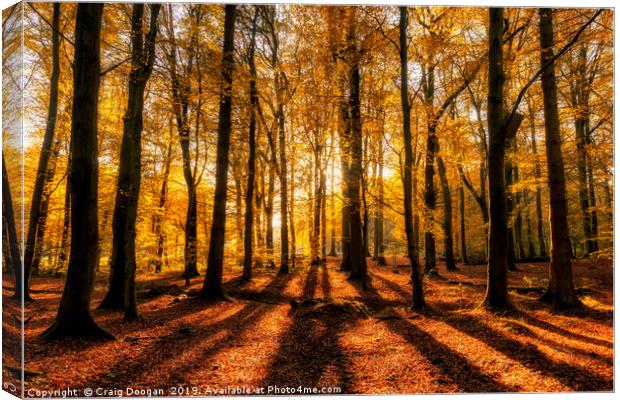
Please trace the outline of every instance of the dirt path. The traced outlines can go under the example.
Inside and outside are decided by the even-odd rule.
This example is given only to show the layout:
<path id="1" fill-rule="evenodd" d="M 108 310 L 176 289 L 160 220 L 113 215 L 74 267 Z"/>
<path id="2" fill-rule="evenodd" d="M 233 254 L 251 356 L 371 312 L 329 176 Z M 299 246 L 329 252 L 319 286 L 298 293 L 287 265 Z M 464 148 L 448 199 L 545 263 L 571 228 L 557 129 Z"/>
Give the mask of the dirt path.
<path id="1" fill-rule="evenodd" d="M 408 310 L 410 291 L 407 268 L 370 266 L 372 289 L 363 292 L 337 269 L 337 260 L 331 258 L 327 266 L 299 267 L 289 276 L 277 276 L 272 272 L 259 273 L 251 284 L 241 285 L 228 276 L 227 290 L 237 301 L 214 303 L 194 299 L 181 293 L 181 281 L 170 276 L 141 278 L 140 307 L 142 322 L 123 323 L 120 313 L 95 310 L 95 319 L 119 338 L 116 342 L 92 343 L 76 339 L 45 345 L 37 337 L 53 320 L 63 283 L 57 279 L 34 279 L 33 296 L 38 300 L 26 309 L 26 354 L 27 369 L 37 372 L 26 378 L 26 389 L 46 390 L 59 387 L 122 390 L 129 388 L 162 389 L 164 394 L 213 394 L 208 391 L 242 388 L 264 388 L 264 394 L 273 394 L 274 387 L 313 388 L 350 393 L 424 393 L 447 392 L 611 390 L 613 377 L 613 337 L 610 264 L 592 262 L 576 266 L 578 287 L 586 287 L 583 299 L 590 308 L 579 315 L 551 314 L 534 300 L 536 291 L 511 292 L 519 311 L 497 316 L 474 308 L 484 295 L 484 266 L 465 266 L 453 274 L 440 268 L 442 278 L 425 281 L 430 311 L 421 315 Z M 518 273 L 511 275 L 510 285 L 520 288 L 534 288 L 544 282 L 545 264 L 522 264 Z M 96 288 L 94 305 L 99 303 L 106 285 L 101 280 Z M 310 304 L 302 300 L 319 299 L 324 303 Z M 198 276 L 191 287 L 198 288 L 202 280 Z M 9 301 L 5 281 L 4 302 Z"/>

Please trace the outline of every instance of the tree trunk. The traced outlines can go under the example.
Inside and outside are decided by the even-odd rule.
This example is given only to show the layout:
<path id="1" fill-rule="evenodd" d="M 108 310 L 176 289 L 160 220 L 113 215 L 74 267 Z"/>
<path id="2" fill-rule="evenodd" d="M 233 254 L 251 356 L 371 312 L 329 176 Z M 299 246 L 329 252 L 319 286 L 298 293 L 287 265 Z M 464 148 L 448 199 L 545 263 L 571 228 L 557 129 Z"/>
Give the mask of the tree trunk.
<path id="1" fill-rule="evenodd" d="M 71 182 L 70 178 L 71 162 L 71 156 L 69 155 L 67 166 L 67 172 L 63 213 L 63 228 L 61 236 L 60 249 L 57 269 L 59 270 L 64 267 L 67 259 L 67 253 L 69 246 L 69 238 L 71 218 Z"/>
<path id="2" fill-rule="evenodd" d="M 436 134 L 436 120 L 434 116 L 432 104 L 434 96 L 434 66 L 427 71 L 426 78 L 427 86 L 425 96 L 425 105 L 431 109 L 427 123 L 427 136 L 425 162 L 424 177 L 425 222 L 426 228 L 424 233 L 425 253 L 425 264 L 424 273 L 437 275 L 436 262 L 436 250 L 434 235 L 428 227 L 434 223 L 434 212 L 436 205 L 436 196 L 434 182 L 434 176 L 435 172 L 434 167 L 435 161 L 435 157 L 439 149 L 438 140 Z"/>
<path id="3" fill-rule="evenodd" d="M 258 95 L 256 85 L 256 78 L 257 76 L 254 55 L 255 55 L 255 39 L 257 26 L 258 8 L 254 12 L 251 38 L 249 46 L 248 57 L 248 61 L 250 73 L 249 92 L 249 100 L 250 116 L 248 136 L 248 146 L 249 148 L 247 184 L 245 196 L 245 214 L 244 237 L 244 252 L 242 280 L 249 281 L 252 276 L 253 238 L 252 234 L 253 230 L 253 205 L 255 178 L 256 160 L 256 112 L 258 105 Z"/>
<path id="4" fill-rule="evenodd" d="M 98 234 L 98 186 L 97 112 L 100 75 L 100 62 L 99 45 L 103 3 L 78 3 L 76 17 L 72 121 L 71 130 L 71 152 L 72 158 L 70 175 L 71 183 L 71 236 L 81 240 L 72 240 L 67 276 L 57 315 L 53 324 L 42 335 L 47 339 L 61 338 L 66 336 L 95 337 L 110 339 L 115 338 L 96 324 L 90 313 L 90 304 L 95 275 L 95 264 L 97 260 Z"/>
<path id="5" fill-rule="evenodd" d="M 164 168 L 158 206 L 158 213 L 156 219 L 156 226 L 155 230 L 157 238 L 157 254 L 155 264 L 155 272 L 160 274 L 162 267 L 165 248 L 166 234 L 163 221 L 166 210 L 168 187 L 168 181 L 172 156 L 172 146 L 173 142 L 171 133 L 170 141 L 169 142 L 164 163 Z"/>
<path id="6" fill-rule="evenodd" d="M 10 188 L 8 173 L 7 172 L 3 153 L 2 160 L 2 187 L 3 235 L 6 239 L 6 244 L 8 244 L 8 248 L 3 248 L 3 253 L 6 252 L 10 258 L 5 258 L 5 265 L 10 264 L 14 277 L 14 293 L 13 298 L 21 300 L 24 293 L 23 286 L 22 271 L 21 254 L 19 240 L 17 234 L 11 189 Z"/>
<path id="7" fill-rule="evenodd" d="M 234 67 L 234 32 L 236 13 L 236 5 L 225 5 L 225 12 L 222 69 L 222 85 L 220 95 L 220 102 L 216 166 L 216 182 L 208 261 L 207 270 L 203 287 L 201 293 L 202 297 L 215 298 L 220 298 L 224 295 L 222 285 L 226 216 L 226 208 L 231 122 L 233 73 Z"/>
<path id="8" fill-rule="evenodd" d="M 320 229 L 321 223 L 321 206 L 322 182 L 320 177 L 321 173 L 321 146 L 318 144 L 314 150 L 314 187 L 315 185 L 313 208 L 313 224 L 311 238 L 311 265 L 319 265 L 321 261 L 319 257 L 321 233 Z"/>
<path id="9" fill-rule="evenodd" d="M 503 60 L 503 32 L 504 8 L 489 8 L 488 59 L 489 59 L 488 76 L 488 124 L 489 140 L 488 167 L 490 214 L 489 247 L 488 261 L 487 288 L 483 304 L 487 307 L 494 309 L 501 309 L 509 306 L 507 279 L 507 249 L 506 202 L 505 169 L 505 149 L 506 137 L 504 127 L 503 89 L 504 83 Z"/>
<path id="10" fill-rule="evenodd" d="M 273 256 L 273 207 L 275 192 L 275 179 L 276 179 L 274 161 L 269 163 L 269 171 L 268 184 L 267 197 L 265 206 L 266 222 L 266 246 L 268 254 L 269 261 L 272 262 Z M 272 158 L 275 159 L 275 155 L 272 155 Z"/>
<path id="11" fill-rule="evenodd" d="M 377 178 L 378 192 L 378 199 L 375 211 L 375 234 L 374 253 L 374 257 L 377 261 L 378 265 L 386 265 L 386 262 L 384 254 L 384 233 L 383 220 L 384 216 L 383 212 L 384 192 L 383 171 L 384 167 L 383 154 L 383 138 L 380 138 L 378 142 L 378 174 Z"/>
<path id="12" fill-rule="evenodd" d="M 360 95 L 360 87 L 361 81 L 359 60 L 360 54 L 356 44 L 356 8 L 351 6 L 350 10 L 347 37 L 347 46 L 350 50 L 349 99 L 349 105 L 351 124 L 350 146 L 351 162 L 349 173 L 349 202 L 350 256 L 350 271 L 349 279 L 362 281 L 362 289 L 366 289 L 367 281 L 366 261 L 363 244 L 360 197 L 360 186 L 363 172 L 362 159 L 362 131 L 360 109 L 361 100 Z"/>
<path id="13" fill-rule="evenodd" d="M 460 216 L 460 220 L 461 252 L 461 257 L 463 264 L 468 262 L 467 252 L 466 237 L 465 212 L 465 199 L 463 185 L 459 185 L 459 194 Z"/>
<path id="14" fill-rule="evenodd" d="M 284 107 L 282 96 L 285 83 L 283 74 L 280 72 L 276 72 L 276 93 L 278 130 L 280 186 L 280 208 L 281 222 L 280 229 L 281 251 L 281 256 L 279 274 L 289 274 L 289 258 L 288 223 L 288 178 L 286 154 L 286 135 L 285 130 Z"/>
<path id="15" fill-rule="evenodd" d="M 447 270 L 457 270 L 454 258 L 454 248 L 452 226 L 452 200 L 448 180 L 446 174 L 445 166 L 441 157 L 437 158 L 438 171 L 440 178 L 442 188 L 442 192 L 444 204 L 444 219 L 443 223 L 444 233 L 444 246 L 446 266 Z"/>
<path id="16" fill-rule="evenodd" d="M 31 204 L 26 242 L 24 250 L 24 299 L 30 299 L 29 288 L 29 284 L 33 261 L 39 255 L 35 255 L 36 245 L 37 241 L 42 242 L 43 237 L 38 238 L 36 233 L 44 233 L 39 231 L 38 225 L 42 223 L 45 224 L 45 217 L 41 218 L 41 205 L 43 198 L 45 185 L 48 174 L 49 162 L 52 155 L 52 148 L 54 141 L 58 108 L 58 92 L 60 73 L 60 60 L 59 56 L 60 48 L 60 4 L 56 2 L 53 6 L 52 39 L 52 70 L 50 82 L 50 92 L 47 121 L 36 174 Z"/>
<path id="17" fill-rule="evenodd" d="M 547 247 L 545 241 L 543 222 L 542 201 L 542 192 L 539 181 L 542 175 L 540 165 L 537 154 L 536 123 L 535 125 L 535 113 L 532 105 L 530 101 L 527 101 L 530 124 L 531 146 L 535 161 L 534 169 L 535 177 L 537 181 L 536 186 L 535 202 L 537 227 L 538 247 L 539 245 L 538 254 L 541 258 L 547 256 Z"/>
<path id="18" fill-rule="evenodd" d="M 60 140 L 56 139 L 52 149 L 52 153 L 49 160 L 47 172 L 47 176 L 45 181 L 39 213 L 39 221 L 37 225 L 37 230 L 32 262 L 31 267 L 31 274 L 38 274 L 42 255 L 44 235 L 46 226 L 51 193 L 50 191 L 52 186 L 57 166 L 60 149 Z"/>
<path id="19" fill-rule="evenodd" d="M 135 283 L 136 267 L 136 253 L 135 249 L 136 225 L 141 179 L 141 163 L 144 97 L 146 85 L 152 71 L 155 57 L 155 36 L 157 32 L 157 20 L 160 4 L 151 4 L 150 29 L 145 38 L 143 32 L 144 4 L 133 4 L 131 23 L 131 48 L 132 68 L 129 76 L 128 99 L 125 115 L 123 120 L 124 124 L 115 206 L 112 225 L 113 231 L 112 250 L 109 291 L 99 307 L 110 309 L 124 309 L 126 319 L 137 319 L 138 315 Z"/>
<path id="20" fill-rule="evenodd" d="M 567 216 L 568 212 L 563 161 L 561 150 L 560 123 L 558 114 L 557 89 L 553 58 L 553 13 L 551 9 L 541 8 L 539 12 L 539 20 L 541 55 L 541 65 L 549 65 L 541 74 L 544 104 L 546 149 L 548 174 L 551 233 L 551 247 L 550 276 L 549 285 L 546 292 L 540 299 L 550 302 L 554 306 L 561 309 L 570 308 L 579 304 L 574 287 L 571 263 L 571 246 Z"/>
<path id="21" fill-rule="evenodd" d="M 400 90 L 402 111 L 403 115 L 403 136 L 405 151 L 405 161 L 403 182 L 404 192 L 405 226 L 407 241 L 407 252 L 411 267 L 412 293 L 412 308 L 417 309 L 422 309 L 426 307 L 423 289 L 423 285 L 418 257 L 417 243 L 414 242 L 413 219 L 412 200 L 413 202 L 412 183 L 413 153 L 411 145 L 410 112 L 408 85 L 408 48 L 407 37 L 408 15 L 407 7 L 400 6 L 399 34 L 399 45 L 401 84 Z"/>
<path id="22" fill-rule="evenodd" d="M 330 194 L 331 192 L 330 201 L 330 250 L 328 255 L 334 257 L 336 256 L 336 233 L 335 200 L 334 182 L 335 178 L 335 157 L 332 157 L 331 164 L 331 169 L 330 173 L 331 177 L 330 182 Z M 332 129 L 332 134 L 330 144 L 332 147 L 331 152 L 334 153 L 334 135 Z"/>
<path id="23" fill-rule="evenodd" d="M 507 203 L 506 208 L 507 216 L 506 214 L 507 224 L 507 263 L 509 271 L 517 271 L 516 262 L 515 246 L 514 223 L 514 210 L 515 206 L 514 195 L 510 191 L 513 184 L 513 175 L 514 171 L 512 161 L 509 159 L 505 161 L 505 182 Z"/>

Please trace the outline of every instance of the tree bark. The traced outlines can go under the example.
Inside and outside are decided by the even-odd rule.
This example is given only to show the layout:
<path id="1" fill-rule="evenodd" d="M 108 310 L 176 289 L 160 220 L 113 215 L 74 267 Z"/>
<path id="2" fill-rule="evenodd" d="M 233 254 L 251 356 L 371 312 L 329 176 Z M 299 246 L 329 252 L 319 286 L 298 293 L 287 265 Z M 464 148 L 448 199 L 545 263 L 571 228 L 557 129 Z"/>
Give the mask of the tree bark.
<path id="1" fill-rule="evenodd" d="M 11 257 L 5 260 L 5 264 L 10 264 L 14 277 L 14 293 L 13 298 L 20 300 L 25 293 L 23 287 L 22 267 L 20 246 L 17 234 L 12 196 L 10 185 L 3 154 L 2 157 L 2 185 L 3 237 L 5 237 L 8 248 L 3 248 L 3 253 L 7 253 Z"/>
<path id="2" fill-rule="evenodd" d="M 461 252 L 461 257 L 463 264 L 468 262 L 467 252 L 466 237 L 465 210 L 465 199 L 463 185 L 459 185 L 459 194 L 460 216 L 460 220 Z"/>
<path id="3" fill-rule="evenodd" d="M 223 297 L 222 279 L 224 254 L 225 228 L 226 222 L 226 209 L 228 174 L 231 125 L 232 93 L 234 62 L 234 33 L 236 14 L 236 5 L 225 5 L 225 12 L 222 69 L 222 83 L 220 97 L 216 167 L 216 182 L 208 261 L 207 270 L 203 287 L 201 291 L 201 296 L 209 298 L 219 298 Z"/>
<path id="4" fill-rule="evenodd" d="M 70 175 L 71 183 L 71 236 L 80 240 L 72 240 L 67 276 L 57 315 L 53 324 L 43 334 L 43 338 L 50 339 L 72 336 L 114 339 L 112 335 L 98 326 L 90 315 L 90 305 L 95 275 L 98 241 L 98 187 L 97 128 L 98 94 L 100 79 L 100 58 L 99 49 L 101 24 L 103 7 L 103 3 L 78 3 L 77 8 L 75 38 L 73 101 L 71 133 L 71 154 L 72 158 Z"/>
<path id="5" fill-rule="evenodd" d="M 509 307 L 507 279 L 507 252 L 506 199 L 505 172 L 505 150 L 506 138 L 504 124 L 503 89 L 504 85 L 503 58 L 503 32 L 504 8 L 489 8 L 488 59 L 489 59 L 488 76 L 488 125 L 489 139 L 488 168 L 490 211 L 489 250 L 488 258 L 487 289 L 482 305 L 494 309 L 500 309 Z"/>
<path id="6" fill-rule="evenodd" d="M 579 304 L 574 287 L 571 263 L 571 246 L 567 216 L 568 210 L 563 160 L 561 150 L 560 124 L 558 115 L 557 90 L 553 57 L 553 13 L 551 9 L 541 8 L 539 12 L 539 21 L 541 56 L 541 65 L 550 65 L 542 71 L 541 77 L 544 103 L 546 148 L 548 175 L 550 213 L 551 235 L 551 247 L 550 276 L 549 285 L 541 300 L 550 302 L 554 306 L 561 309 L 570 308 Z"/>
<path id="7" fill-rule="evenodd" d="M 48 176 L 49 162 L 52 155 L 52 148 L 54 141 L 58 108 L 58 91 L 60 75 L 60 3 L 54 3 L 53 8 L 52 37 L 52 71 L 50 81 L 50 93 L 47 119 L 45 132 L 38 163 L 30 210 L 28 228 L 24 253 L 24 297 L 26 300 L 30 299 L 29 284 L 33 261 L 37 256 L 35 253 L 37 241 L 42 242 L 43 238 L 36 237 L 38 233 L 44 233 L 38 229 L 39 224 L 45 224 L 45 217 L 41 218 L 41 204 L 43 200 L 45 184 Z"/>
<path id="8" fill-rule="evenodd" d="M 131 70 L 129 77 L 127 106 L 123 122 L 124 124 L 116 196 L 112 226 L 113 230 L 112 253 L 110 268 L 110 283 L 108 292 L 99 308 L 116 309 L 124 309 L 126 319 L 137 319 L 138 315 L 135 282 L 136 276 L 136 253 L 135 249 L 136 229 L 136 222 L 141 181 L 141 164 L 144 96 L 146 85 L 153 69 L 155 54 L 155 39 L 157 31 L 157 19 L 160 8 L 160 4 L 151 4 L 150 28 L 146 38 L 143 32 L 144 4 L 136 3 L 133 7 L 131 22 Z"/>
<path id="9" fill-rule="evenodd" d="M 444 235 L 444 249 L 446 266 L 447 270 L 457 270 L 456 264 L 454 258 L 454 243 L 452 225 L 452 200 L 448 180 L 446 174 L 445 166 L 440 155 L 437 159 L 438 171 L 440 178 L 442 189 L 442 193 L 444 204 L 444 219 L 443 223 Z"/>
<path id="10" fill-rule="evenodd" d="M 257 76 L 255 62 L 255 40 L 257 25 L 258 9 L 255 9 L 252 25 L 252 30 L 248 53 L 248 61 L 250 73 L 249 92 L 249 98 L 250 118 L 248 132 L 248 146 L 249 150 L 247 183 L 245 197 L 245 214 L 244 237 L 244 252 L 242 280 L 248 281 L 252 278 L 253 238 L 253 204 L 255 180 L 256 158 L 256 115 L 258 103 L 258 95 L 256 85 L 256 80 Z"/>
<path id="11" fill-rule="evenodd" d="M 527 102 L 530 124 L 531 147 L 534 158 L 534 173 L 537 181 L 536 186 L 535 200 L 538 246 L 538 255 L 544 258 L 547 254 L 547 246 L 545 240 L 543 223 L 542 200 L 542 192 L 539 181 L 542 175 L 540 165 L 537 154 L 537 145 L 536 132 L 535 113 L 531 101 Z"/>
<path id="12" fill-rule="evenodd" d="M 408 85 L 408 46 L 407 37 L 408 15 L 407 7 L 400 6 L 399 34 L 399 47 L 400 63 L 401 85 L 400 92 L 403 117 L 403 136 L 405 151 L 405 161 L 403 183 L 404 190 L 405 228 L 407 240 L 407 252 L 411 267 L 412 293 L 412 308 L 417 309 L 422 309 L 426 307 L 424 296 L 423 285 L 418 257 L 417 243 L 414 242 L 413 219 L 412 200 L 413 202 L 412 183 L 413 153 L 411 145 L 410 112 Z"/>
<path id="13" fill-rule="evenodd" d="M 377 154 L 378 172 L 377 178 L 378 194 L 378 199 L 375 211 L 375 217 L 374 226 L 375 230 L 374 257 L 377 261 L 378 265 L 386 265 L 386 262 L 384 254 L 384 215 L 383 211 L 384 193 L 383 170 L 384 169 L 383 138 L 380 138 L 378 142 L 378 150 Z"/>
<path id="14" fill-rule="evenodd" d="M 172 145 L 173 143 L 172 132 L 167 149 L 164 164 L 164 169 L 163 173 L 158 206 L 158 214 L 156 217 L 156 224 L 155 231 L 157 238 L 157 252 L 155 264 L 155 272 L 160 274 L 164 262 L 163 258 L 165 251 L 166 234 L 163 221 L 166 210 L 168 187 L 168 181 L 170 172 L 170 168 L 172 156 Z"/>
<path id="15" fill-rule="evenodd" d="M 351 163 L 349 173 L 349 206 L 350 252 L 349 256 L 350 264 L 350 272 L 349 279 L 361 281 L 363 290 L 367 288 L 367 267 L 363 244 L 360 197 L 360 186 L 362 178 L 362 131 L 360 109 L 361 100 L 360 93 L 361 78 L 359 61 L 360 53 L 356 43 L 357 25 L 356 7 L 350 7 L 348 20 L 347 46 L 350 50 L 349 59 L 350 64 L 349 85 L 349 104 L 351 128 L 350 147 Z"/>
<path id="16" fill-rule="evenodd" d="M 52 186 L 57 166 L 60 149 L 60 142 L 57 138 L 52 148 L 52 152 L 48 164 L 47 173 L 42 196 L 37 227 L 36 237 L 31 268 L 31 274 L 38 274 L 41 260 L 44 242 L 44 237 L 51 194 L 50 190 Z"/>

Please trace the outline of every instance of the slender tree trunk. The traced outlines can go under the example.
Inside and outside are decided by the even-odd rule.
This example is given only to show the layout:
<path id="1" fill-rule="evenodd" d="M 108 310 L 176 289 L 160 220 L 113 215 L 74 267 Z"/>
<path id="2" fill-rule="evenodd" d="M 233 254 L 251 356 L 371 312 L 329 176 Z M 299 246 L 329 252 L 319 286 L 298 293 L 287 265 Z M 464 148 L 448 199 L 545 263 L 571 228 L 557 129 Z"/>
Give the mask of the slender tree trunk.
<path id="1" fill-rule="evenodd" d="M 513 177 L 514 170 L 512 162 L 509 158 L 505 161 L 505 184 L 507 192 L 506 196 L 507 198 L 506 212 L 507 226 L 507 263 L 509 271 L 517 271 L 516 262 L 515 245 L 514 222 L 514 209 L 515 207 L 514 194 L 510 193 L 511 187 L 513 184 Z"/>
<path id="2" fill-rule="evenodd" d="M 173 142 L 171 133 L 170 140 L 168 146 L 164 163 L 164 168 L 158 206 L 158 213 L 156 219 L 156 228 L 155 228 L 157 239 L 157 254 L 155 264 L 155 272 L 160 274 L 163 262 L 163 257 L 165 250 L 166 234 L 163 221 L 166 210 L 168 187 L 168 181 L 170 172 L 170 168 L 172 156 L 172 146 Z"/>
<path id="3" fill-rule="evenodd" d="M 201 293 L 202 297 L 215 298 L 221 298 L 223 294 L 222 281 L 226 217 L 226 206 L 230 141 L 232 101 L 232 94 L 234 59 L 234 35 L 236 12 L 236 5 L 225 5 L 225 11 L 222 70 L 222 85 L 220 95 L 220 102 L 216 166 L 216 183 L 207 270 L 203 287 Z"/>
<path id="4" fill-rule="evenodd" d="M 313 224 L 311 238 L 311 265 L 317 265 L 321 262 L 319 254 L 321 234 L 320 230 L 321 224 L 321 197 L 322 191 L 320 175 L 321 175 L 321 154 L 322 148 L 318 144 L 314 150 L 314 185 L 315 189 L 314 193 L 313 216 Z"/>
<path id="5" fill-rule="evenodd" d="M 6 244 L 8 244 L 8 248 L 3 248 L 3 253 L 7 252 L 10 258 L 5 260 L 5 265 L 10 264 L 14 277 L 14 293 L 13 298 L 21 300 L 24 293 L 23 286 L 22 267 L 20 246 L 16 228 L 12 196 L 10 185 L 3 154 L 2 157 L 2 187 L 3 235 L 6 239 Z"/>
<path id="6" fill-rule="evenodd" d="M 399 45 L 401 84 L 400 90 L 401 100 L 401 105 L 403 116 L 403 136 L 405 151 L 405 159 L 403 183 L 404 191 L 405 227 L 407 242 L 407 250 L 411 268 L 412 292 L 412 308 L 417 309 L 422 309 L 426 307 L 424 296 L 423 285 L 418 257 L 417 243 L 414 243 L 412 199 L 413 201 L 412 184 L 413 153 L 411 145 L 410 112 L 408 85 L 408 46 L 407 37 L 408 15 L 407 7 L 400 6 L 399 39 Z"/>
<path id="7" fill-rule="evenodd" d="M 384 169 L 383 138 L 381 138 L 378 143 L 378 174 L 377 178 L 378 192 L 378 200 L 375 212 L 375 237 L 374 256 L 377 261 L 378 265 L 386 265 L 386 262 L 384 254 L 384 231 L 383 222 L 384 216 L 383 211 L 384 193 L 383 170 Z"/>
<path id="8" fill-rule="evenodd" d="M 59 270 L 64 267 L 67 260 L 67 253 L 69 246 L 69 240 L 71 217 L 71 191 L 72 193 L 70 176 L 71 164 L 71 156 L 69 155 L 67 166 L 67 172 L 63 213 L 63 228 L 61 236 L 60 249 L 57 269 Z"/>
<path id="9" fill-rule="evenodd" d="M 335 157 L 332 157 L 331 163 L 330 180 L 330 226 L 330 250 L 328 255 L 334 257 L 336 256 L 336 233 L 335 200 L 334 182 L 335 178 Z M 334 151 L 334 135 L 332 130 L 332 134 L 330 144 L 332 147 L 332 155 Z"/>
<path id="10" fill-rule="evenodd" d="M 463 185 L 459 185 L 459 194 L 460 216 L 460 220 L 461 252 L 461 257 L 464 264 L 468 263 L 467 251 L 466 238 L 466 234 L 465 211 L 465 199 Z"/>
<path id="11" fill-rule="evenodd" d="M 545 241 L 543 222 L 542 201 L 542 192 L 539 181 L 542 175 L 540 165 L 537 154 L 536 123 L 535 125 L 535 113 L 530 101 L 527 101 L 530 124 L 531 146 L 535 161 L 534 169 L 535 177 L 537 181 L 536 186 L 535 200 L 536 214 L 537 227 L 538 247 L 539 245 L 538 253 L 540 257 L 545 257 L 547 254 L 547 247 Z"/>
<path id="12" fill-rule="evenodd" d="M 157 20 L 160 4 L 151 4 L 150 29 L 145 38 L 143 32 L 144 4 L 135 3 L 133 7 L 131 22 L 131 50 L 132 66 L 129 78 L 128 99 L 125 115 L 123 120 L 124 124 L 116 197 L 112 226 L 113 232 L 110 283 L 108 292 L 99 308 L 124 309 L 126 319 L 137 319 L 138 315 L 135 283 L 136 267 L 136 252 L 135 248 L 136 226 L 141 179 L 141 163 L 144 97 L 146 85 L 153 68 L 155 53 L 155 36 L 157 32 Z"/>
<path id="13" fill-rule="evenodd" d="M 71 193 L 71 236 L 81 240 L 72 240 L 67 276 L 57 315 L 53 324 L 42 335 L 48 340 L 68 336 L 114 338 L 111 334 L 100 328 L 93 319 L 90 313 L 91 296 L 94 284 L 98 242 L 98 217 L 97 213 L 98 185 L 97 113 L 100 76 L 100 62 L 99 45 L 103 3 L 78 3 L 76 16 L 72 123 L 71 128 L 71 150 L 72 158 L 70 175 L 72 192 Z"/>
<path id="14" fill-rule="evenodd" d="M 522 195 L 522 191 L 518 191 L 515 193 L 516 213 L 514 225 L 514 230 L 518 253 L 517 259 L 525 258 L 525 248 L 523 238 L 523 226 L 522 211 L 521 213 L 523 200 Z M 515 183 L 519 183 L 519 169 L 518 165 L 515 165 L 514 170 L 514 175 Z"/>
<path id="15" fill-rule="evenodd" d="M 571 263 L 571 246 L 567 216 L 568 210 L 563 160 L 561 150 L 560 124 L 558 115 L 557 90 L 553 57 L 553 13 L 551 9 L 541 8 L 539 12 L 539 20 L 541 55 L 541 65 L 549 65 L 541 74 L 544 104 L 546 149 L 547 159 L 549 194 L 551 233 L 551 248 L 550 277 L 548 289 L 541 299 L 550 302 L 554 306 L 561 309 L 574 307 L 579 304 L 574 287 Z"/>
<path id="16" fill-rule="evenodd" d="M 528 257 L 535 257 L 535 253 L 536 253 L 534 244 L 532 228 L 531 219 L 529 211 L 529 198 L 527 190 L 523 190 L 523 196 L 524 204 L 526 212 L 526 225 L 528 241 Z"/>
<path id="17" fill-rule="evenodd" d="M 279 274 L 289 274 L 289 253 L 288 220 L 288 177 L 286 153 L 286 135 L 285 130 L 284 107 L 282 96 L 285 83 L 284 78 L 281 72 L 276 72 L 276 82 L 277 112 L 278 130 L 280 182 L 280 208 L 281 222 L 280 229 L 281 251 L 281 256 Z"/>
<path id="18" fill-rule="evenodd" d="M 438 170 L 441 182 L 444 205 L 444 219 L 443 223 L 444 233 L 444 246 L 446 266 L 447 270 L 455 270 L 457 269 L 454 257 L 454 248 L 452 226 L 452 200 L 448 180 L 446 174 L 445 166 L 441 157 L 438 155 L 437 162 Z"/>
<path id="19" fill-rule="evenodd" d="M 256 112 L 258 104 L 258 95 L 256 85 L 256 69 L 254 57 L 255 53 L 255 39 L 257 26 L 258 8 L 256 8 L 254 13 L 251 37 L 248 54 L 249 67 L 250 71 L 249 94 L 249 100 L 250 116 L 248 136 L 248 144 L 249 150 L 247 183 L 245 197 L 245 214 L 244 237 L 244 248 L 243 271 L 242 280 L 249 281 L 252 276 L 252 269 L 253 243 L 252 239 L 253 225 L 253 205 L 255 178 L 256 160 Z"/>
<path id="20" fill-rule="evenodd" d="M 42 242 L 43 238 L 38 238 L 36 233 L 44 233 L 39 231 L 38 225 L 42 223 L 45 225 L 45 217 L 41 218 L 41 204 L 43 199 L 45 184 L 48 174 L 49 162 L 52 155 L 52 148 L 54 141 L 58 108 L 58 92 L 60 73 L 60 3 L 55 3 L 53 7 L 52 38 L 52 70 L 50 82 L 50 92 L 47 121 L 36 174 L 29 217 L 29 221 L 24 252 L 24 299 L 30 300 L 29 285 L 33 261 L 38 255 L 35 255 L 36 241 Z"/>
<path id="21" fill-rule="evenodd" d="M 495 309 L 505 308 L 509 306 L 507 279 L 507 253 L 508 245 L 506 217 L 505 156 L 505 148 L 506 138 L 504 127 L 503 87 L 504 83 L 503 60 L 503 32 L 504 8 L 489 8 L 489 17 L 490 21 L 488 37 L 488 52 L 489 56 L 488 79 L 488 125 L 489 139 L 488 168 L 490 208 L 489 252 L 488 259 L 487 288 L 483 305 Z"/>
<path id="22" fill-rule="evenodd" d="M 40 263 L 42 255 L 44 237 L 51 194 L 50 190 L 53 182 L 57 166 L 60 147 L 60 142 L 57 138 L 52 149 L 52 153 L 49 160 L 46 179 L 42 196 L 39 215 L 39 221 L 37 225 L 37 230 L 32 262 L 31 267 L 31 273 L 35 275 L 39 273 Z"/>
<path id="23" fill-rule="evenodd" d="M 434 167 L 435 161 L 435 157 L 439 149 L 438 140 L 436 134 L 436 120 L 433 114 L 432 106 L 434 95 L 434 69 L 432 66 L 427 72 L 426 78 L 427 84 L 425 102 L 427 107 L 430 107 L 430 112 L 427 123 L 427 136 L 425 162 L 424 177 L 424 186 L 425 220 L 426 228 L 424 233 L 425 253 L 425 264 L 424 273 L 437 275 L 436 262 L 436 249 L 434 236 L 429 226 L 433 224 L 434 218 L 434 212 L 436 205 L 436 195 L 434 183 L 434 176 L 435 172 Z"/>
<path id="24" fill-rule="evenodd" d="M 266 246 L 268 254 L 269 262 L 273 262 L 273 216 L 273 207 L 275 192 L 275 171 L 274 162 L 269 162 L 269 169 L 268 186 L 267 197 L 265 206 L 266 222 Z M 271 156 L 275 159 L 275 155 Z"/>

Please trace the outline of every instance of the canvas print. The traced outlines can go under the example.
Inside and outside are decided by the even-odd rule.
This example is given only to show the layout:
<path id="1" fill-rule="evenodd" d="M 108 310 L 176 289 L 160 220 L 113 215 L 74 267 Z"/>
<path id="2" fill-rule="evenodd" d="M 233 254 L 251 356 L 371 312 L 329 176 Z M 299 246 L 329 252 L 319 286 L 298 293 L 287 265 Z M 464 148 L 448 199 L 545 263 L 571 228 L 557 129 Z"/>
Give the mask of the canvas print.
<path id="1" fill-rule="evenodd" d="M 614 388 L 613 289 L 613 129 L 614 9 L 381 5 L 20 2 L 3 10 L 2 31 L 2 375 L 4 392 L 24 398 L 79 397 L 395 394 L 531 392 L 612 392 Z"/>

